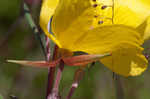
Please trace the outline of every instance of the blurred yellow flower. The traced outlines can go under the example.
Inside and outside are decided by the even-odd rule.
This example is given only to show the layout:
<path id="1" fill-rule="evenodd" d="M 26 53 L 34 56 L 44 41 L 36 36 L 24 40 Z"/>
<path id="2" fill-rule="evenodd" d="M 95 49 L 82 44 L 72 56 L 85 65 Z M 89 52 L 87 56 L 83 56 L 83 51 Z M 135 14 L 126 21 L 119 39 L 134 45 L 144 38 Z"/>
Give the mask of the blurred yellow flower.
<path id="1" fill-rule="evenodd" d="M 150 7 L 150 0 L 59 0 L 61 1 L 55 0 L 43 0 L 40 18 L 40 24 L 46 35 L 50 37 L 60 48 L 66 49 L 72 52 L 78 51 L 82 51 L 91 54 L 99 54 L 112 53 L 112 55 L 99 60 L 107 67 L 118 74 L 125 76 L 133 76 L 140 75 L 147 67 L 148 61 L 142 53 L 143 49 L 141 46 L 145 40 L 150 37 L 150 27 L 149 23 Z M 49 28 L 51 28 L 52 33 L 51 34 Z M 53 17 L 51 21 L 52 15 Z"/>

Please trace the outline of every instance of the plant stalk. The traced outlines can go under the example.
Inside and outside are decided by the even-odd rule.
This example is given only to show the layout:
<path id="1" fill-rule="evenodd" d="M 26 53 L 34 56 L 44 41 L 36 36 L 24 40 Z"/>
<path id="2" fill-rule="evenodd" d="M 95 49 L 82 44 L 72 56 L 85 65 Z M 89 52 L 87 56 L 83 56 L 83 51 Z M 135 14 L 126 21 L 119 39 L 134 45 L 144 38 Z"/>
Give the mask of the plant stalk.
<path id="1" fill-rule="evenodd" d="M 30 11 L 26 3 L 24 2 L 23 6 L 24 10 L 24 15 L 29 25 L 32 29 L 34 33 L 36 38 L 39 42 L 41 47 L 44 54 L 45 59 L 47 60 L 47 58 L 46 55 L 47 57 L 46 53 L 45 48 L 42 42 L 42 40 L 40 36 L 40 30 L 39 32 L 38 28 L 34 22 L 31 15 Z"/>
<path id="2" fill-rule="evenodd" d="M 46 97 L 48 98 L 48 97 L 51 93 L 53 86 L 55 73 L 55 67 L 50 67 L 48 70 L 48 80 L 47 89 L 47 93 Z M 53 59 L 51 60 L 56 60 L 57 58 L 58 48 L 56 44 L 55 46 L 53 55 Z"/>
<path id="3" fill-rule="evenodd" d="M 76 88 L 78 88 L 78 86 L 80 82 L 83 78 L 84 74 L 84 72 L 83 68 L 78 68 L 80 69 L 76 70 L 74 77 L 74 82 L 73 82 L 68 95 L 66 99 L 71 99 L 71 97 L 72 97 L 74 93 Z"/>
<path id="4" fill-rule="evenodd" d="M 59 94 L 59 89 L 60 81 L 62 77 L 62 73 L 64 68 L 64 62 L 62 61 L 60 61 L 59 67 L 57 73 L 55 81 L 54 88 L 53 88 L 51 93 L 48 97 L 47 99 L 61 99 L 60 95 Z"/>
<path id="5" fill-rule="evenodd" d="M 116 99 L 125 99 L 124 96 L 123 86 L 121 82 L 121 80 L 119 76 L 120 75 L 116 75 L 115 73 L 116 79 L 114 79 L 115 83 L 116 91 Z"/>

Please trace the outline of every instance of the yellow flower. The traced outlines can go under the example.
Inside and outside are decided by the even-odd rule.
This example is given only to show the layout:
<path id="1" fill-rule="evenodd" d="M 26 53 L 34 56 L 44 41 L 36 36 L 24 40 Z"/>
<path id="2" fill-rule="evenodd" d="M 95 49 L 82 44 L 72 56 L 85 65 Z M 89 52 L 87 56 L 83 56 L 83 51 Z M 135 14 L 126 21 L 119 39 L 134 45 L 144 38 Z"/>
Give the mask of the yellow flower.
<path id="1" fill-rule="evenodd" d="M 72 52 L 78 51 L 82 51 L 91 54 L 99 54 L 112 53 L 112 55 L 99 60 L 107 67 L 118 74 L 125 76 L 134 76 L 139 75 L 146 69 L 148 62 L 144 55 L 142 53 L 143 49 L 141 46 L 145 40 L 150 37 L 150 26 L 148 23 L 150 12 L 150 0 L 59 0 L 61 1 L 55 0 L 44 0 L 41 11 L 40 20 L 40 24 L 46 35 L 50 37 L 60 48 L 68 50 Z M 49 32 L 49 24 L 51 24 L 51 29 L 52 33 Z M 52 15 L 53 17 L 51 21 Z"/>

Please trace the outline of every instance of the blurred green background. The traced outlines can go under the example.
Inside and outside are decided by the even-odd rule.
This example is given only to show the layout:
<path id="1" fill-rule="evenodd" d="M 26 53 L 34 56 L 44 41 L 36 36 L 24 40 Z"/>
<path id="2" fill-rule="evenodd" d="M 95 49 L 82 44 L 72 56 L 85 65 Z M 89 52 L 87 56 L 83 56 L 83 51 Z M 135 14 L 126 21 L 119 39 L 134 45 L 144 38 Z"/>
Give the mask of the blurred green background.
<path id="1" fill-rule="evenodd" d="M 11 99 L 10 96 L 15 96 L 19 99 L 45 99 L 46 91 L 47 80 L 48 70 L 39 68 L 28 67 L 24 67 L 20 65 L 13 64 L 4 62 L 7 59 L 15 59 L 38 60 L 45 60 L 40 46 L 27 22 L 24 17 L 20 17 L 20 8 L 21 0 L 0 0 L 0 7 L 1 5 L 0 14 L 0 99 L 3 97 L 3 99 Z M 99 63 L 95 63 L 97 64 L 90 69 L 86 69 L 84 78 L 75 92 L 72 99 L 119 99 L 119 97 L 116 92 L 116 89 L 120 83 L 123 91 L 123 95 L 120 90 L 121 99 L 150 99 L 150 79 L 149 75 L 150 75 L 149 69 L 140 76 L 136 77 L 130 77 L 128 78 L 120 77 L 120 80 L 113 80 L 112 72 Z M 60 90 L 60 94 L 62 97 L 62 99 L 65 99 L 66 94 L 67 95 L 72 82 L 74 73 L 77 67 L 69 67 L 65 66 L 63 73 L 63 77 L 61 81 Z M 36 23 L 38 24 L 39 15 L 40 11 L 40 1 L 33 0 L 36 2 L 28 2 L 31 10 L 32 15 Z M 17 28 L 14 30 L 11 28 L 12 26 Z M 43 42 L 44 40 L 44 34 L 42 34 Z M 27 0 L 30 1 L 32 0 Z"/>

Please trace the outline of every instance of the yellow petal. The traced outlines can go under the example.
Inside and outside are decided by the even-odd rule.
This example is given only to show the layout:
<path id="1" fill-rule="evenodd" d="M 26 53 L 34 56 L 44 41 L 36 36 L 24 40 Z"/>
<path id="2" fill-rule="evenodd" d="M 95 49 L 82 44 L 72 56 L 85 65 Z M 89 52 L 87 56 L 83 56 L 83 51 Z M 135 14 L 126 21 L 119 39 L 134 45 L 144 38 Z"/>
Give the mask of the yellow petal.
<path id="1" fill-rule="evenodd" d="M 82 20 L 84 20 L 84 16 L 88 17 L 90 18 L 86 18 L 86 21 L 87 23 L 82 23 L 85 22 L 85 21 L 80 22 L 78 20 L 78 24 L 75 26 L 77 27 L 71 27 L 74 28 L 78 27 L 77 25 L 82 24 L 82 28 L 86 27 L 87 24 L 91 24 L 92 17 L 94 17 L 94 9 L 91 3 L 91 0 L 61 0 L 59 3 L 59 4 L 56 9 L 55 13 L 53 17 L 52 24 L 52 31 L 57 35 L 55 36 L 59 36 L 59 34 L 62 34 L 63 36 L 62 32 L 64 32 L 72 26 L 70 25 L 75 23 L 73 22 L 76 22 L 80 16 L 82 16 Z M 88 20 L 89 22 L 87 22 Z"/>
<path id="2" fill-rule="evenodd" d="M 150 6 L 150 0 L 138 0 L 146 6 Z"/>
<path id="3" fill-rule="evenodd" d="M 145 31 L 144 30 L 144 35 L 143 39 L 145 40 L 149 40 L 150 38 L 150 16 L 147 21 L 147 25 Z"/>
<path id="4" fill-rule="evenodd" d="M 72 43 L 77 41 L 77 39 L 82 39 L 83 35 L 84 37 L 85 32 L 89 31 L 95 27 L 92 27 L 92 20 L 91 20 L 93 16 L 91 15 L 93 15 L 92 11 L 94 10 L 90 9 L 92 10 L 88 10 L 84 12 L 81 16 L 76 19 L 76 21 L 72 22 L 73 23 L 68 26 L 69 28 L 63 32 L 58 33 L 60 32 L 55 33 L 57 34 L 57 38 L 60 42 L 62 46 L 66 46 L 66 45 L 71 47 L 73 45 Z"/>
<path id="5" fill-rule="evenodd" d="M 129 26 L 136 28 L 140 28 L 140 30 L 139 32 L 141 36 L 142 36 L 144 40 L 146 40 L 150 38 L 150 20 L 148 23 L 148 20 L 147 20 L 150 15 L 150 0 L 114 0 L 114 5 L 114 9 L 111 7 L 109 7 L 105 9 L 101 9 L 101 8 L 103 5 L 96 9 L 100 9 L 98 11 L 102 13 L 102 15 L 98 17 L 97 18 L 99 19 L 95 20 L 95 26 L 99 26 L 97 24 L 97 20 L 98 22 L 101 17 L 101 21 L 103 21 L 103 25 L 114 24 L 121 24 Z M 104 6 L 106 2 L 106 5 L 108 1 L 113 1 L 113 0 L 104 0 L 103 2 Z M 111 3 L 110 5 L 112 5 Z"/>
<path id="6" fill-rule="evenodd" d="M 143 41 L 144 39 L 145 41 L 150 39 L 150 15 L 145 21 L 136 28 L 139 33 L 140 31 L 141 37 L 143 37 Z"/>
<path id="7" fill-rule="evenodd" d="M 108 57 L 105 58 L 101 60 L 102 63 L 114 72 L 121 75 L 126 76 L 136 76 L 141 74 L 147 67 L 148 62 L 145 57 L 146 56 L 142 55 L 141 50 L 142 52 L 141 48 L 133 44 L 127 43 L 123 42 L 125 43 L 120 43 L 120 44 L 116 46 L 116 51 L 115 49 L 112 53 L 112 56 Z"/>
<path id="8" fill-rule="evenodd" d="M 57 33 L 65 31 L 70 25 L 74 21 L 87 10 L 94 8 L 95 8 L 95 10 L 93 14 L 93 21 L 95 18 L 94 16 L 98 16 L 96 18 L 97 18 L 96 22 L 93 22 L 97 24 L 99 22 L 97 21 L 102 21 L 107 25 L 112 23 L 112 19 L 114 22 L 114 24 L 123 24 L 129 26 L 136 27 L 142 23 L 150 14 L 150 5 L 149 1 L 146 0 L 142 1 L 144 0 L 101 0 L 103 1 L 98 0 L 95 2 L 90 2 L 93 0 L 83 0 L 85 1 L 77 0 L 61 0 L 56 10 L 56 12 L 54 16 L 53 26 L 55 34 L 56 33 Z M 105 10 L 101 8 L 104 6 L 106 6 Z M 95 7 L 94 6 L 95 4 L 99 5 Z M 112 2 L 114 1 L 114 3 Z"/>
<path id="9" fill-rule="evenodd" d="M 146 0 L 145 1 L 141 0 L 114 0 L 114 2 L 113 4 L 113 0 L 104 0 L 100 1 L 98 0 L 95 2 L 92 0 L 83 0 L 85 1 L 79 0 L 61 0 L 56 9 L 55 13 L 53 17 L 52 24 L 52 30 L 59 42 L 61 38 L 65 38 L 63 41 L 62 39 L 60 43 L 64 45 L 65 39 L 67 39 L 63 36 L 67 36 L 73 33 L 70 32 L 74 32 L 76 34 L 73 39 L 76 40 L 76 35 L 79 35 L 80 38 L 82 33 L 79 32 L 85 32 L 93 28 L 95 28 L 104 25 L 116 24 L 120 24 L 133 27 L 134 28 L 138 27 L 138 26 L 144 22 L 146 18 L 150 15 L 150 4 L 146 4 L 150 2 Z M 139 32 L 140 34 L 144 36 L 145 35 L 143 32 Z M 105 6 L 107 7 L 103 9 L 101 8 Z M 96 3 L 97 5 L 97 6 L 95 5 Z M 74 30 L 72 29 L 73 27 L 74 29 Z"/>
<path id="10" fill-rule="evenodd" d="M 104 21 L 105 22 L 102 24 L 108 25 L 106 24 L 111 24 L 113 19 L 113 23 L 116 24 L 121 24 L 129 26 L 136 27 L 142 23 L 150 14 L 150 4 L 147 0 L 145 0 L 145 2 L 142 1 L 144 0 L 103 0 L 105 1 L 100 1 L 98 2 L 100 6 L 96 8 L 98 9 L 97 10 L 102 14 L 98 17 L 98 20 Z M 103 9 L 101 9 L 104 5 L 108 6 L 107 8 Z M 106 4 L 109 2 L 110 2 L 110 4 Z M 149 3 L 149 4 L 146 4 L 146 2 Z M 112 2 L 114 1 L 114 3 Z M 101 4 L 102 3 L 104 4 Z"/>
<path id="11" fill-rule="evenodd" d="M 143 43 L 142 37 L 139 34 L 135 29 L 122 25 L 109 25 L 107 26 L 103 26 L 93 29 L 90 30 L 86 32 L 76 32 L 79 31 L 73 28 L 72 27 L 72 32 L 71 30 L 67 32 L 67 31 L 63 33 L 65 35 L 62 35 L 59 39 L 60 42 L 62 42 L 62 47 L 69 50 L 74 51 L 84 51 L 86 52 L 95 54 L 100 53 L 106 53 L 110 51 L 110 49 L 113 49 L 114 45 L 118 44 L 120 42 L 126 41 L 130 43 L 134 43 L 140 45 Z"/>
<path id="12" fill-rule="evenodd" d="M 137 54 L 135 58 L 134 56 L 134 59 L 131 64 L 131 70 L 129 75 L 133 76 L 140 75 L 142 72 L 146 70 L 148 62 L 144 55 L 138 54 Z"/>
<path id="13" fill-rule="evenodd" d="M 127 12 L 123 12 L 122 15 L 122 17 L 123 15 L 126 21 L 127 26 L 128 24 L 129 21 L 129 25 L 133 26 L 133 27 L 135 26 L 136 27 L 144 21 L 145 21 L 145 20 L 149 15 L 150 17 L 150 2 L 147 1 L 149 0 L 128 0 L 124 1 L 122 0 L 118 0 L 122 7 L 123 6 L 128 8 L 126 9 L 130 9 L 125 11 Z M 121 22 L 121 18 L 120 20 L 117 21 L 120 22 Z M 116 17 L 116 18 L 120 18 L 118 17 L 120 16 Z M 125 14 L 128 13 L 127 15 Z M 116 12 L 117 14 L 117 11 Z"/>
<path id="14" fill-rule="evenodd" d="M 42 5 L 40 16 L 40 25 L 42 28 L 43 29 L 47 29 L 48 28 L 48 24 L 50 20 L 50 19 L 52 16 L 54 12 L 58 2 L 58 0 L 43 0 Z"/>
<path id="15" fill-rule="evenodd" d="M 58 46 L 62 46 L 58 43 L 60 42 L 56 39 L 55 34 L 53 35 L 50 33 L 49 32 L 48 27 L 49 29 L 48 24 L 49 22 L 51 17 L 52 17 L 53 14 L 57 5 L 58 1 L 59 0 L 43 0 L 41 11 L 40 16 L 40 25 L 43 30 L 47 36 L 53 40 Z"/>

